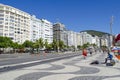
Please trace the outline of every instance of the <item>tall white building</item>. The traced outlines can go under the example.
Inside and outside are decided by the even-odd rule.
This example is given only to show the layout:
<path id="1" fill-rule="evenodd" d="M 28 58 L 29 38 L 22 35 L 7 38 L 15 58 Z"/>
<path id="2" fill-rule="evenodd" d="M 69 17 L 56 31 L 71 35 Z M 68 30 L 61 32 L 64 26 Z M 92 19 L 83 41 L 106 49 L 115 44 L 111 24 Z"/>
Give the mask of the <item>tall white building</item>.
<path id="1" fill-rule="evenodd" d="M 82 41 L 82 45 L 88 43 L 90 43 L 91 45 L 92 41 L 92 36 L 86 32 L 81 32 Z"/>
<path id="2" fill-rule="evenodd" d="M 31 31 L 30 38 L 31 36 L 31 41 L 35 42 L 37 40 L 41 38 L 45 41 L 46 40 L 49 42 L 47 43 L 52 43 L 53 39 L 53 28 L 52 23 L 44 19 L 38 19 L 34 16 L 32 16 L 31 19 L 31 26 L 30 33 Z"/>
<path id="3" fill-rule="evenodd" d="M 44 19 L 38 19 L 34 16 L 32 16 L 29 14 L 13 7 L 7 5 L 1 4 L 0 5 L 0 36 L 5 36 L 10 38 L 15 42 L 22 43 L 27 40 L 31 41 L 35 41 L 39 39 L 39 38 L 43 38 L 44 41 L 47 40 L 49 44 L 50 43 L 53 41 L 53 28 L 52 23 Z"/>
<path id="4" fill-rule="evenodd" d="M 41 27 L 40 32 L 41 37 L 45 40 L 43 41 L 47 40 L 49 42 L 47 43 L 52 43 L 53 41 L 53 25 L 50 21 L 43 19 L 41 19 L 41 26 L 40 29 Z"/>
<path id="5" fill-rule="evenodd" d="M 42 26 L 41 20 L 36 18 L 37 17 L 33 15 L 32 17 L 31 15 L 31 22 L 30 35 L 30 40 L 34 42 L 40 38 L 42 37 L 42 33 L 41 24 Z"/>
<path id="6" fill-rule="evenodd" d="M 68 39 L 67 38 L 68 42 L 68 44 L 67 42 L 68 46 L 73 46 L 73 31 L 67 31 Z"/>
<path id="7" fill-rule="evenodd" d="M 96 46 L 100 47 L 100 41 L 99 37 L 94 35 L 93 37 L 92 35 L 92 44 L 96 44 Z"/>
<path id="8" fill-rule="evenodd" d="M 80 35 L 81 33 L 82 40 L 81 41 L 82 45 L 87 43 L 92 44 L 97 44 L 95 45 L 100 46 L 100 40 L 98 36 L 88 34 L 87 32 L 81 32 Z"/>
<path id="9" fill-rule="evenodd" d="M 68 37 L 68 46 L 75 46 L 75 48 L 77 48 L 77 44 L 78 46 L 77 41 L 77 32 L 71 31 L 67 31 Z"/>
<path id="10" fill-rule="evenodd" d="M 13 7 L 7 5 L 1 4 L 0 5 L 0 36 L 5 36 L 9 37 L 15 42 L 22 43 L 26 40 L 30 40 L 30 35 L 29 37 L 30 33 L 30 14 L 27 13 Z"/>
<path id="11" fill-rule="evenodd" d="M 82 42 L 82 37 L 80 33 L 77 32 L 76 35 L 77 33 L 77 38 L 76 42 L 77 40 L 77 45 L 82 45 L 81 40 Z"/>

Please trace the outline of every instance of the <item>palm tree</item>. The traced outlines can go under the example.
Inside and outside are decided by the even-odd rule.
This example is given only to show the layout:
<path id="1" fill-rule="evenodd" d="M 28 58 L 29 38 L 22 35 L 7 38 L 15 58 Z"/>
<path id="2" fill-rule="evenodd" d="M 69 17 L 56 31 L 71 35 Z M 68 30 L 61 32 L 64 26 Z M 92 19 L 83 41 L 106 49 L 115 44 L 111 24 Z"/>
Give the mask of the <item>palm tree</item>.
<path id="1" fill-rule="evenodd" d="M 59 48 L 60 50 L 64 49 L 65 46 L 63 41 L 60 40 L 59 43 Z"/>
<path id="2" fill-rule="evenodd" d="M 52 46 L 55 51 L 58 51 L 58 44 L 57 40 L 53 39 Z"/>
<path id="3" fill-rule="evenodd" d="M 39 47 L 39 49 L 42 49 L 44 46 L 44 42 L 42 38 L 41 37 L 38 41 Z"/>
<path id="4" fill-rule="evenodd" d="M 45 40 L 45 44 L 44 44 L 46 49 L 48 49 L 49 45 L 47 39 Z"/>
<path id="5" fill-rule="evenodd" d="M 89 47 L 90 44 L 88 43 L 84 44 L 83 44 L 82 48 L 84 49 L 88 47 Z"/>
<path id="6" fill-rule="evenodd" d="M 26 40 L 23 44 L 23 46 L 28 48 L 32 47 L 33 43 L 32 41 Z"/>
<path id="7" fill-rule="evenodd" d="M 34 47 L 37 48 L 37 52 L 43 48 L 44 46 L 44 42 L 42 38 L 38 38 L 40 39 L 36 40 L 35 44 L 34 42 Z"/>
<path id="8" fill-rule="evenodd" d="M 83 47 L 80 45 L 77 46 L 78 50 L 79 50 Z"/>
<path id="9" fill-rule="evenodd" d="M 30 52 L 31 48 L 32 48 L 33 42 L 28 40 L 26 40 L 22 45 L 26 48 L 28 48 L 26 50 Z"/>

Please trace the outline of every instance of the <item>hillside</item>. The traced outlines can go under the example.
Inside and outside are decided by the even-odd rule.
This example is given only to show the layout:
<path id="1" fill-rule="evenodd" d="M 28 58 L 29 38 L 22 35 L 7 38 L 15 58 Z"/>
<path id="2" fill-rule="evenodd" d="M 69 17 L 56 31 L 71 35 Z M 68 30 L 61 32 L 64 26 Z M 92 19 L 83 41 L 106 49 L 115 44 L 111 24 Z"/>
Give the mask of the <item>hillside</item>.
<path id="1" fill-rule="evenodd" d="M 89 30 L 85 30 L 80 32 L 87 32 L 88 34 L 95 35 L 101 37 L 106 34 L 111 35 L 109 33 L 101 32 L 101 31 Z"/>

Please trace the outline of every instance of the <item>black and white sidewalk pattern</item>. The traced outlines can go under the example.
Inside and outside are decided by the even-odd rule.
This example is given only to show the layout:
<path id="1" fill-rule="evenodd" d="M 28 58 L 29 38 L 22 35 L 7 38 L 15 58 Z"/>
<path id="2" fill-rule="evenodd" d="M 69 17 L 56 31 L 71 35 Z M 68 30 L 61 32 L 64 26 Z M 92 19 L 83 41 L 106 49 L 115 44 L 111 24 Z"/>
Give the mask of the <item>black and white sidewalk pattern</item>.
<path id="1" fill-rule="evenodd" d="M 89 63 L 94 60 L 99 59 L 99 60 L 101 59 L 102 61 L 103 57 L 102 54 L 96 54 L 90 57 L 88 57 L 85 59 L 84 60 L 82 56 L 73 57 L 73 58 L 64 59 L 52 62 L 39 65 L 37 65 L 30 67 L 19 69 L 13 71 L 5 72 L 0 74 L 0 80 L 119 80 L 120 78 L 120 63 L 118 63 L 114 66 L 112 66 L 106 67 L 105 64 L 91 65 Z"/>

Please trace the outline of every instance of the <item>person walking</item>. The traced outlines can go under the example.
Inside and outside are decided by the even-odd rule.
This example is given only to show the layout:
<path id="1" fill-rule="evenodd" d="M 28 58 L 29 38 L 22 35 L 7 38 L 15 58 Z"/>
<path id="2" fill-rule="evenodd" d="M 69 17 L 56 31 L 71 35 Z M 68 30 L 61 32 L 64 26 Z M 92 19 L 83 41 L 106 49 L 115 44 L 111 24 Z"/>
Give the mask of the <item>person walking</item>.
<path id="1" fill-rule="evenodd" d="M 87 50 L 85 49 L 83 49 L 82 54 L 84 58 L 85 60 L 87 56 Z"/>

